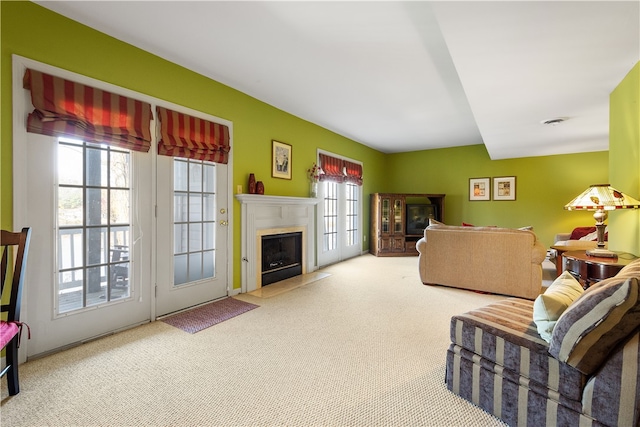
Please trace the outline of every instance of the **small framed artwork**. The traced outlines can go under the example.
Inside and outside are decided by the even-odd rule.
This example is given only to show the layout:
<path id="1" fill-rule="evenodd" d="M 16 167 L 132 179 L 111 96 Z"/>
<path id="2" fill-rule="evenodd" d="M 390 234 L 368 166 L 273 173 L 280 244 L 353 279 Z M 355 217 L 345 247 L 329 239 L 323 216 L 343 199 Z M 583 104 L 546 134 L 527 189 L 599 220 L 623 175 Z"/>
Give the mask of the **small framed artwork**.
<path id="1" fill-rule="evenodd" d="M 469 178 L 469 201 L 475 201 L 490 200 L 490 178 Z"/>
<path id="2" fill-rule="evenodd" d="M 274 140 L 272 140 L 272 177 L 284 179 L 291 179 L 292 157 L 292 147 L 291 145 Z"/>
<path id="3" fill-rule="evenodd" d="M 493 200 L 516 200 L 516 179 L 515 175 L 510 177 L 493 177 Z"/>

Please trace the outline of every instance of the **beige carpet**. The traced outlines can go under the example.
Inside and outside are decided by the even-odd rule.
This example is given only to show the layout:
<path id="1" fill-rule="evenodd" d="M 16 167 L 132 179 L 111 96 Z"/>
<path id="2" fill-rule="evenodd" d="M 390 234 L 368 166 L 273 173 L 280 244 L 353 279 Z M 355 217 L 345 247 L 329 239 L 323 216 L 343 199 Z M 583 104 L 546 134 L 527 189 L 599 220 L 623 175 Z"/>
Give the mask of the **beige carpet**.
<path id="1" fill-rule="evenodd" d="M 158 321 L 21 365 L 21 394 L 8 398 L 5 379 L 2 383 L 1 426 L 363 426 L 503 426 L 499 420 L 449 392 L 444 385 L 445 354 L 449 341 L 449 320 L 452 315 L 495 301 L 503 297 L 420 284 L 416 258 L 378 258 L 366 255 L 320 270 L 330 276 L 266 299 L 245 294 L 235 297 L 261 306 L 256 309 L 192 335 Z"/>

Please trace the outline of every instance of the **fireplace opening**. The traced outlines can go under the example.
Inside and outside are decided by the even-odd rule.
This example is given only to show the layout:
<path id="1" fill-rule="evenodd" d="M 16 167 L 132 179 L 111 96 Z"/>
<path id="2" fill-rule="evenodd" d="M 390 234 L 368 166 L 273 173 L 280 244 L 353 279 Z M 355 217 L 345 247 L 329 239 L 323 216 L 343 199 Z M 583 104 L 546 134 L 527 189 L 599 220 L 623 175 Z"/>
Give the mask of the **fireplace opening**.
<path id="1" fill-rule="evenodd" d="M 302 274 L 302 232 L 267 235 L 262 236 L 261 240 L 262 272 L 262 286 L 270 284 L 292 277 Z"/>

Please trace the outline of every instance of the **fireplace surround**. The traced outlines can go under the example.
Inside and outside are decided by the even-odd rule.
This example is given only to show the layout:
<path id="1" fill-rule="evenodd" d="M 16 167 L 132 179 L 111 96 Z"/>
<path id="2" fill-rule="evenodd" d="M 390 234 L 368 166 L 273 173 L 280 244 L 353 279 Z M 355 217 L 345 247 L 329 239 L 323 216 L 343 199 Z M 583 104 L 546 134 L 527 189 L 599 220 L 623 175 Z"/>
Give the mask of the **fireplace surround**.
<path id="1" fill-rule="evenodd" d="M 302 274 L 302 231 L 297 232 L 262 235 L 261 240 L 261 260 L 260 264 L 261 270 L 261 285 L 263 286 Z"/>
<path id="2" fill-rule="evenodd" d="M 300 275 L 316 270 L 315 237 L 315 208 L 319 199 L 295 197 L 246 194 L 239 194 L 235 197 L 241 204 L 241 264 L 242 286 L 240 292 L 244 293 L 253 291 L 262 287 L 262 256 L 261 249 L 263 236 L 301 233 L 301 250 Z"/>

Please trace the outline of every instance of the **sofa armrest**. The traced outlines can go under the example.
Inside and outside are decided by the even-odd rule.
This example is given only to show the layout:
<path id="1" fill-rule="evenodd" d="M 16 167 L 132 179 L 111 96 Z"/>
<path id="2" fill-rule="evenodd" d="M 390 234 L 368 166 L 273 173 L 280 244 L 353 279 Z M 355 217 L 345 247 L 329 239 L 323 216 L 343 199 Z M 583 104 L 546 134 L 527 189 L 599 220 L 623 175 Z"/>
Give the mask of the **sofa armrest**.
<path id="1" fill-rule="evenodd" d="M 566 241 L 570 239 L 571 233 L 569 232 L 565 233 L 560 233 L 556 234 L 554 239 L 554 243 L 559 242 Z"/>
<path id="2" fill-rule="evenodd" d="M 626 342 L 616 348 L 595 375 L 591 377 L 584 388 L 582 401 L 584 413 L 593 417 L 604 425 L 632 426 L 637 424 L 640 418 L 640 332 L 634 332 Z M 616 405 L 611 404 L 616 401 Z"/>
<path id="3" fill-rule="evenodd" d="M 537 264 L 541 265 L 544 260 L 546 259 L 547 253 L 546 247 L 538 240 L 536 239 L 533 246 L 532 251 L 532 264 Z"/>

